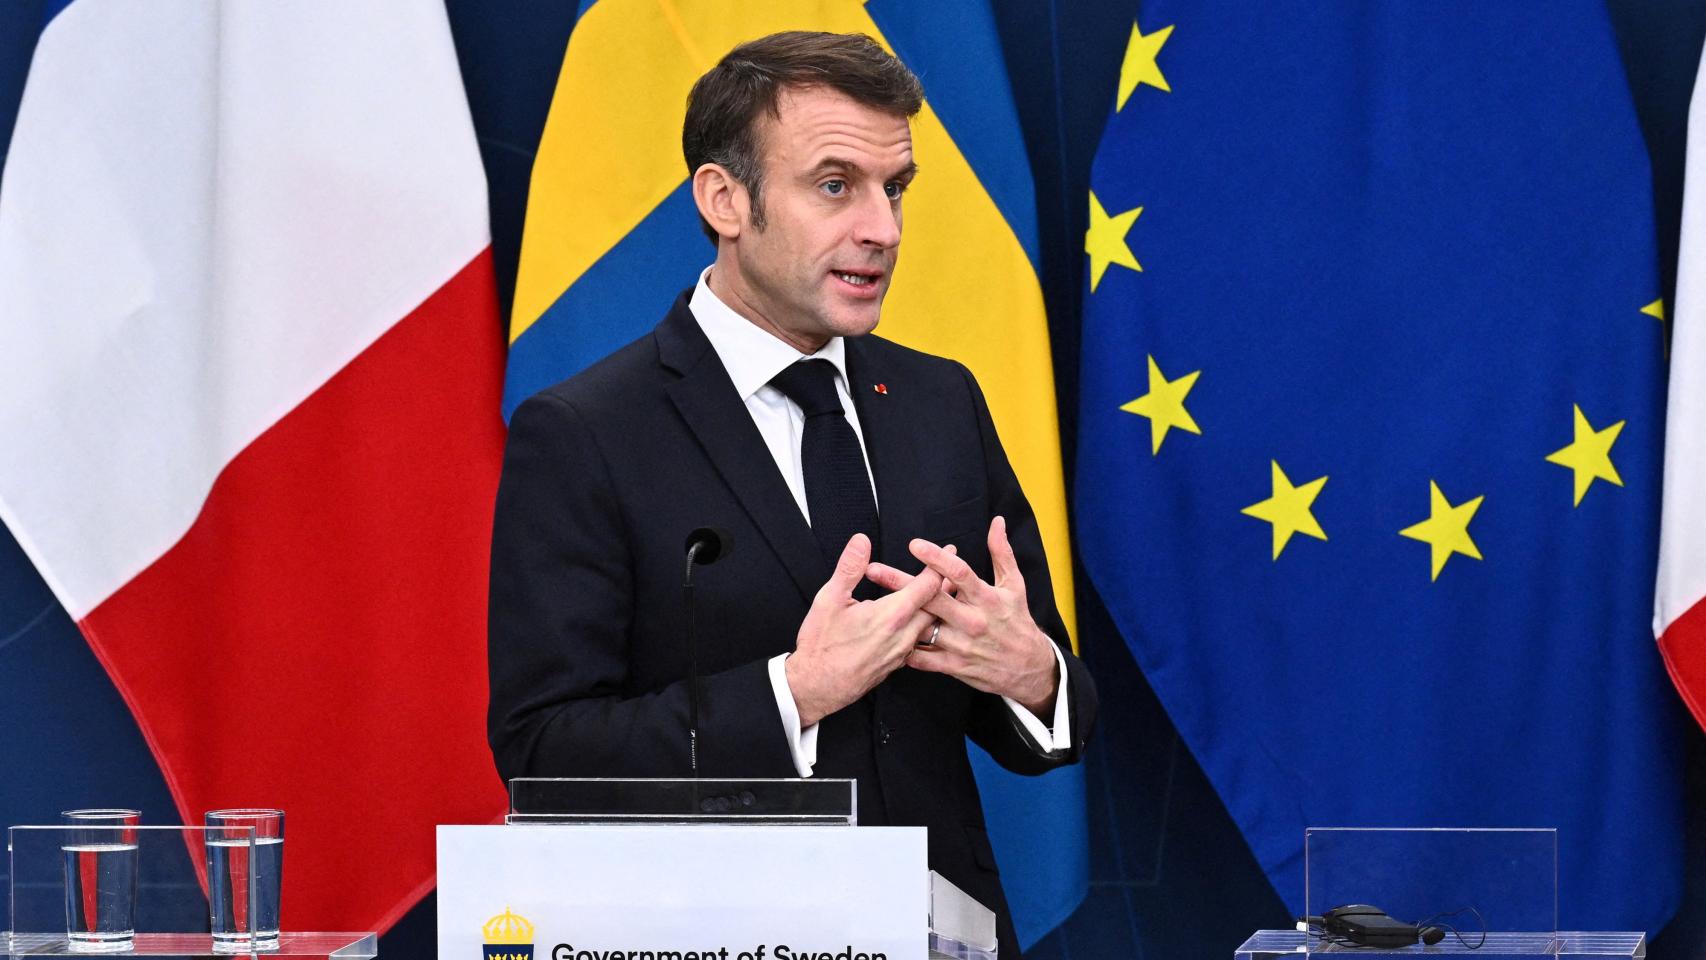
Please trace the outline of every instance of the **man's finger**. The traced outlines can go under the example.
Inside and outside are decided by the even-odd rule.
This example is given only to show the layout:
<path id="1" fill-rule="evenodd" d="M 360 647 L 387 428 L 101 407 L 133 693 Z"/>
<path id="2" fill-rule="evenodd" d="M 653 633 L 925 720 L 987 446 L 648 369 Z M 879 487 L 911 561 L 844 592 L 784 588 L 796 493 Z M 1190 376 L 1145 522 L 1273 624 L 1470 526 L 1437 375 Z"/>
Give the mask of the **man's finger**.
<path id="1" fill-rule="evenodd" d="M 881 562 L 871 562 L 866 569 L 865 578 L 878 586 L 890 591 L 896 591 L 902 589 L 912 580 L 913 576 Z"/>
<path id="2" fill-rule="evenodd" d="M 892 591 L 900 590 L 913 579 L 913 575 L 878 561 L 872 561 L 867 567 L 866 578 L 882 588 Z M 944 582 L 941 588 L 946 593 L 953 594 L 956 588 L 950 582 Z M 950 545 L 945 548 L 949 553 L 957 553 L 957 547 Z"/>
<path id="3" fill-rule="evenodd" d="M 930 600 L 939 593 L 942 578 L 937 572 L 927 568 L 898 590 L 875 602 L 901 608 L 908 611 L 918 611 Z"/>
<path id="4" fill-rule="evenodd" d="M 951 626 L 963 636 L 972 637 L 982 635 L 988 624 L 987 615 L 972 606 L 945 593 L 939 593 L 932 600 L 924 605 L 923 609 L 946 626 Z"/>
<path id="5" fill-rule="evenodd" d="M 897 633 L 896 635 L 911 638 L 908 645 L 915 644 L 921 639 L 927 639 L 930 626 L 936 622 L 936 618 L 925 609 L 921 608 L 914 611 Z"/>
<path id="6" fill-rule="evenodd" d="M 963 598 L 976 604 L 988 586 L 980 579 L 970 565 L 960 558 L 952 547 L 944 548 L 922 539 L 915 539 L 908 545 L 912 554 L 955 586 Z"/>
<path id="7" fill-rule="evenodd" d="M 851 599 L 853 590 L 864 577 L 870 561 L 872 543 L 864 533 L 855 533 L 846 544 L 828 580 L 820 591 L 820 595 L 828 595 L 836 599 Z"/>
<path id="8" fill-rule="evenodd" d="M 915 647 L 906 659 L 906 666 L 926 672 L 949 673 L 955 662 L 953 655 L 946 651 L 939 649 L 939 645 Z"/>
<path id="9" fill-rule="evenodd" d="M 957 599 L 951 581 L 941 580 L 941 586 L 935 596 L 926 601 L 921 608 L 934 618 L 950 624 L 967 634 L 980 633 L 981 616 Z M 872 562 L 867 570 L 866 578 L 879 586 L 892 591 L 902 589 L 913 580 L 913 576 L 880 562 Z"/>
<path id="10" fill-rule="evenodd" d="M 866 579 L 885 590 L 894 591 L 902 589 L 914 579 L 913 575 L 879 562 L 872 562 L 867 568 Z M 942 579 L 939 591 L 942 596 L 950 598 L 957 596 L 957 587 L 950 581 Z"/>
<path id="11" fill-rule="evenodd" d="M 1023 577 L 1018 564 L 1015 553 L 1008 539 L 1005 517 L 997 515 L 992 521 L 988 535 L 988 543 L 996 586 L 1007 588 L 1023 588 Z"/>

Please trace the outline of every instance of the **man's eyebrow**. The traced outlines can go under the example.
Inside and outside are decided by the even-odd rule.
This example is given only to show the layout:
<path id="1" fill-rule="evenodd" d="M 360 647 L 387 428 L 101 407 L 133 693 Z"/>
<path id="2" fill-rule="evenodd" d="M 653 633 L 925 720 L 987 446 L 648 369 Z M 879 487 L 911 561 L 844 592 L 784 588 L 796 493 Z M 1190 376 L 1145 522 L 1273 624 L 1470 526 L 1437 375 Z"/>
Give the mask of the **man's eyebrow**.
<path id="1" fill-rule="evenodd" d="M 862 172 L 862 167 L 853 160 L 831 156 L 821 159 L 806 175 L 809 180 L 830 172 L 855 173 Z"/>
<path id="2" fill-rule="evenodd" d="M 856 162 L 848 159 L 832 156 L 823 158 L 807 173 L 807 179 L 814 179 L 826 173 L 837 172 L 852 174 L 864 173 L 864 168 Z M 917 175 L 918 167 L 915 162 L 910 161 L 889 179 L 894 180 L 909 181 Z"/>

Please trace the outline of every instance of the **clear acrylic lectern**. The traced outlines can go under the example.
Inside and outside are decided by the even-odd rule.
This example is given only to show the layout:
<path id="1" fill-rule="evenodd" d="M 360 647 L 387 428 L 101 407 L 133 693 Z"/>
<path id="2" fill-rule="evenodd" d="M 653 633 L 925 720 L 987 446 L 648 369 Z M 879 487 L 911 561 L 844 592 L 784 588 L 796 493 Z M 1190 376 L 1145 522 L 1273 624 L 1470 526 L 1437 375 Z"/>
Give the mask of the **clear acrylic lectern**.
<path id="1" fill-rule="evenodd" d="M 1305 917 L 1295 930 L 1260 930 L 1236 950 L 1235 960 L 1266 960 L 1316 954 L 1472 956 L 1482 960 L 1512 960 L 1545 956 L 1593 960 L 1646 957 L 1643 933 L 1559 931 L 1557 834 L 1554 829 L 1381 829 L 1311 828 L 1305 832 Z M 1349 905 L 1373 905 L 1390 918 L 1431 932 L 1437 942 L 1385 947 L 1359 944 L 1323 922 L 1330 911 Z"/>

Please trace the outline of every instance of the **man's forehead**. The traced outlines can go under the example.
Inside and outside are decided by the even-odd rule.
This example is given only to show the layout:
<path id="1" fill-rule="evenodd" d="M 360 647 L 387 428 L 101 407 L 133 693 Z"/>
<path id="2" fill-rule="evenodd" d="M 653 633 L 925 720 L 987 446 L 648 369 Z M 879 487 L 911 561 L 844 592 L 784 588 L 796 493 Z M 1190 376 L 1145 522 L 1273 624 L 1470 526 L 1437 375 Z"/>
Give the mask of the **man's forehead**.
<path id="1" fill-rule="evenodd" d="M 829 87 L 788 87 L 779 94 L 777 115 L 769 120 L 765 138 L 772 141 L 794 161 L 811 165 L 832 157 L 846 160 L 878 162 L 900 166 L 911 161 L 910 123 L 907 117 L 863 104 Z"/>

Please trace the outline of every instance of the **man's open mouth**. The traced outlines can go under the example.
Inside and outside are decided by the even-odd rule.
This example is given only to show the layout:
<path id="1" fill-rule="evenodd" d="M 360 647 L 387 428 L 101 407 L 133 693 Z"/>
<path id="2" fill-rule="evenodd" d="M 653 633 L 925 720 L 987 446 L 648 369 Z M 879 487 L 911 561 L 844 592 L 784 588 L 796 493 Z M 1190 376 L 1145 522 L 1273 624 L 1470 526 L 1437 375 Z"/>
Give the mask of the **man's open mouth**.
<path id="1" fill-rule="evenodd" d="M 883 275 L 879 272 L 860 272 L 836 270 L 831 270 L 832 274 L 839 279 L 855 286 L 866 286 L 876 283 Z"/>

